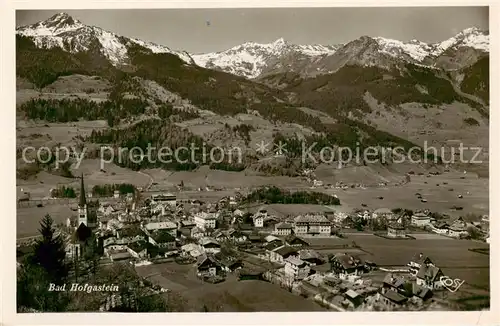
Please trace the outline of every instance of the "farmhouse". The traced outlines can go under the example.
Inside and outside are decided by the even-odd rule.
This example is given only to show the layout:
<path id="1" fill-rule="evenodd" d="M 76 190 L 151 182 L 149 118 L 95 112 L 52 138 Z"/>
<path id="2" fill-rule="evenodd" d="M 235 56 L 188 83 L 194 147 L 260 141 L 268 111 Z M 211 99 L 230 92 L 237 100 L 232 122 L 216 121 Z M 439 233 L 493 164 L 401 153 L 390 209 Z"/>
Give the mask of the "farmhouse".
<path id="1" fill-rule="evenodd" d="M 410 266 L 410 271 L 413 275 L 417 274 L 419 269 L 424 265 L 433 264 L 433 263 L 428 256 L 423 255 L 423 253 L 418 253 L 412 258 L 408 264 L 409 268 Z"/>
<path id="2" fill-rule="evenodd" d="M 201 254 L 203 255 L 198 256 L 197 259 L 197 267 L 198 275 L 209 276 L 215 276 L 220 275 L 222 271 L 222 267 L 220 263 L 211 255 Z"/>
<path id="3" fill-rule="evenodd" d="M 295 227 L 294 231 L 297 235 L 301 234 L 318 235 L 331 235 L 331 222 L 324 215 L 320 214 L 307 214 L 295 217 L 294 222 Z"/>
<path id="4" fill-rule="evenodd" d="M 285 238 L 285 242 L 288 246 L 295 247 L 305 247 L 309 246 L 309 243 L 304 240 L 293 235 L 290 235 Z"/>
<path id="5" fill-rule="evenodd" d="M 427 214 L 423 212 L 416 212 L 411 218 L 411 224 L 415 226 L 422 227 L 430 224 L 430 216 Z"/>
<path id="6" fill-rule="evenodd" d="M 359 275 L 365 272 L 366 268 L 366 264 L 363 260 L 356 256 L 351 255 L 347 253 L 338 253 L 333 256 L 330 260 L 331 266 L 332 271 L 342 277 L 354 275 Z"/>
<path id="7" fill-rule="evenodd" d="M 442 284 L 440 278 L 444 275 L 440 268 L 437 267 L 432 264 L 423 264 L 420 268 L 416 276 L 417 280 L 416 281 L 417 285 L 427 288 L 431 290 L 434 290 L 442 288 Z"/>

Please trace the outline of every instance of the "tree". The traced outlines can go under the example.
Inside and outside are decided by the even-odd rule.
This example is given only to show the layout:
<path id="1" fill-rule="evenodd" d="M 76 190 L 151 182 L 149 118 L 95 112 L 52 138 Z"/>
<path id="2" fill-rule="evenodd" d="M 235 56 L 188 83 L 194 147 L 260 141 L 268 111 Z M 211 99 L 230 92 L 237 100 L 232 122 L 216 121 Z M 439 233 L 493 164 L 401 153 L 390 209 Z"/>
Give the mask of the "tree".
<path id="1" fill-rule="evenodd" d="M 50 284 L 52 283 L 51 277 L 44 268 L 38 265 L 32 264 L 27 260 L 22 266 L 18 272 L 17 279 L 17 304 L 18 310 L 25 308 L 30 308 L 39 311 L 65 311 L 69 300 L 69 298 L 65 292 L 49 291 Z"/>
<path id="2" fill-rule="evenodd" d="M 53 219 L 47 213 L 40 223 L 41 227 L 39 231 L 42 236 L 42 238 L 36 242 L 31 263 L 42 267 L 46 272 L 51 282 L 58 284 L 63 284 L 68 274 L 67 266 L 65 263 L 65 258 L 66 254 L 63 241 L 59 235 L 55 235 L 55 229 L 53 226 Z"/>

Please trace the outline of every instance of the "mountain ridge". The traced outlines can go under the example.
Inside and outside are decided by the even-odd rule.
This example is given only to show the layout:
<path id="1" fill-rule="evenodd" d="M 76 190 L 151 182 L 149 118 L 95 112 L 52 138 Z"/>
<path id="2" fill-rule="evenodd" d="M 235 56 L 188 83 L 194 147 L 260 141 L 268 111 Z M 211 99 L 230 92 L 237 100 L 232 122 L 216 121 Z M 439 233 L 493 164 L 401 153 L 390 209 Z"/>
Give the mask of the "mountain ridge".
<path id="1" fill-rule="evenodd" d="M 427 43 L 416 40 L 405 42 L 382 37 L 362 36 L 345 44 L 327 45 L 303 45 L 293 44 L 281 38 L 269 43 L 246 42 L 223 51 L 196 54 L 171 49 L 166 46 L 118 35 L 95 26 L 86 25 L 65 13 L 59 13 L 47 19 L 34 24 L 18 27 L 15 33 L 31 38 L 37 47 L 44 48 L 58 47 L 73 54 L 88 50 L 91 44 L 96 44 L 102 54 L 115 66 L 130 65 L 129 47 L 139 45 L 155 53 L 170 53 L 176 55 L 187 64 L 194 64 L 206 68 L 218 70 L 251 79 L 283 72 L 296 72 L 304 76 L 333 73 L 345 65 L 356 64 L 367 66 L 377 66 L 389 69 L 403 62 L 409 62 L 415 64 L 447 70 L 456 70 L 472 65 L 483 57 L 489 55 L 489 32 L 475 27 L 468 28 L 441 42 Z"/>

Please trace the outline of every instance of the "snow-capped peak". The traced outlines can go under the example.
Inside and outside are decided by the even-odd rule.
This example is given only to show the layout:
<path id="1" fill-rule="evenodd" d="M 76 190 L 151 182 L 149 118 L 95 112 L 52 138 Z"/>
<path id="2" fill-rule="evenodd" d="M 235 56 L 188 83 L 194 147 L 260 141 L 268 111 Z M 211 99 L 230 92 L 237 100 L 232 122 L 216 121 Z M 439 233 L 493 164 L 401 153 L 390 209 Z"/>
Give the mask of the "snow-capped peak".
<path id="1" fill-rule="evenodd" d="M 283 38 L 279 38 L 269 43 L 246 42 L 224 51 L 209 53 L 192 55 L 195 63 L 202 67 L 211 68 L 215 67 L 224 71 L 250 78 L 254 78 L 260 75 L 267 66 L 268 62 L 274 62 L 284 56 L 297 55 L 299 56 L 312 57 L 333 54 L 339 46 L 307 45 L 298 45 L 290 43 Z"/>
<path id="2" fill-rule="evenodd" d="M 129 60 L 127 43 L 131 42 L 149 49 L 154 53 L 172 53 L 179 56 L 184 61 L 190 64 L 194 63 L 191 57 L 185 52 L 181 52 L 173 51 L 166 47 L 149 42 L 145 42 L 140 40 L 121 37 L 114 33 L 102 29 L 98 27 L 85 25 L 78 20 L 65 13 L 61 12 L 43 21 L 30 25 L 17 28 L 17 34 L 29 37 L 33 40 L 37 47 L 46 48 L 58 47 L 66 51 L 74 53 L 88 51 L 91 45 L 96 43 L 100 44 L 100 51 L 115 66 L 126 64 Z"/>
<path id="3" fill-rule="evenodd" d="M 446 40 L 442 42 L 435 44 L 437 51 L 441 53 L 451 48 L 456 48 L 464 46 L 473 48 L 487 52 L 489 52 L 489 33 L 481 30 L 476 27 L 472 27 L 463 30 L 457 34 L 453 37 Z"/>
<path id="4" fill-rule="evenodd" d="M 476 27 L 472 27 L 464 30 L 452 37 L 442 42 L 430 44 L 414 39 L 408 42 L 404 42 L 396 40 L 379 37 L 374 38 L 378 43 L 381 52 L 397 57 L 404 55 L 407 55 L 418 62 L 422 62 L 426 58 L 431 56 L 435 57 L 440 55 L 447 50 L 452 48 L 456 49 L 462 47 L 471 47 L 482 51 L 489 52 L 489 36 L 487 32 L 482 31 Z"/>

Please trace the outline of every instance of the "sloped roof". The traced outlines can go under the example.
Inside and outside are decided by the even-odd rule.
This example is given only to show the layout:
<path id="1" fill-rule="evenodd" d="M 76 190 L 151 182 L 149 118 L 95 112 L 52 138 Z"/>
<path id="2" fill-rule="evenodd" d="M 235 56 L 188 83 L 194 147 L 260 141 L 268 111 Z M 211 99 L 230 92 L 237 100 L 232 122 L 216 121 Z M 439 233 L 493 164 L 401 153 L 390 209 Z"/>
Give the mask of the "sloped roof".
<path id="1" fill-rule="evenodd" d="M 417 274 L 417 278 L 426 279 L 433 281 L 436 279 L 438 275 L 442 274 L 441 269 L 433 265 L 427 265 L 423 264 L 420 268 Z"/>
<path id="2" fill-rule="evenodd" d="M 299 267 L 304 266 L 307 264 L 302 260 L 298 258 L 296 258 L 292 256 L 285 258 L 285 262 L 289 262 L 289 263 Z"/>
<path id="3" fill-rule="evenodd" d="M 299 253 L 300 258 L 304 260 L 307 259 L 319 259 L 321 258 L 319 254 L 314 250 L 310 249 L 303 249 L 305 250 L 300 250 Z"/>
<path id="4" fill-rule="evenodd" d="M 206 237 L 201 239 L 200 238 L 199 243 L 200 245 L 205 246 L 209 244 L 212 244 L 219 245 L 219 244 L 216 240 L 211 238 Z"/>
<path id="5" fill-rule="evenodd" d="M 275 229 L 293 229 L 293 225 L 289 223 L 284 222 L 280 222 L 282 223 L 279 223 L 275 225 Z"/>
<path id="6" fill-rule="evenodd" d="M 393 302 L 398 303 L 400 303 L 399 304 L 404 302 L 407 301 L 407 298 L 400 294 L 394 291 L 390 290 L 389 290 L 385 292 L 387 293 L 381 294 L 385 297 Z"/>
<path id="7" fill-rule="evenodd" d="M 156 242 L 161 243 L 168 243 L 173 242 L 175 241 L 175 237 L 171 235 L 168 231 L 160 229 L 161 230 L 157 230 L 152 233 L 151 236 Z"/>
<path id="8" fill-rule="evenodd" d="M 297 223 L 317 223 L 321 222 L 322 223 L 329 223 L 331 222 L 327 219 L 325 215 L 321 214 L 307 214 L 305 215 L 299 215 L 294 218 L 294 222 Z"/>
<path id="9" fill-rule="evenodd" d="M 364 265 L 365 264 L 364 260 L 363 260 L 357 256 L 351 255 L 347 253 L 336 253 L 333 258 L 339 262 L 340 263 L 341 263 L 344 269 L 349 269 L 359 267 Z"/>
<path id="10" fill-rule="evenodd" d="M 287 246 L 285 246 L 274 250 L 273 251 L 284 257 L 285 256 L 286 256 L 297 253 L 297 250 L 294 248 Z"/>
<path id="11" fill-rule="evenodd" d="M 416 253 L 413 257 L 411 261 L 420 264 L 424 264 L 426 261 L 431 262 L 432 262 L 429 257 L 421 253 Z"/>
<path id="12" fill-rule="evenodd" d="M 147 242 L 145 241 L 135 241 L 137 242 L 130 243 L 126 246 L 132 250 L 137 253 L 138 252 L 140 252 L 147 248 Z"/>
<path id="13" fill-rule="evenodd" d="M 280 241 L 281 242 L 275 241 L 268 243 L 263 247 L 267 250 L 272 251 L 283 246 L 283 243 Z"/>

